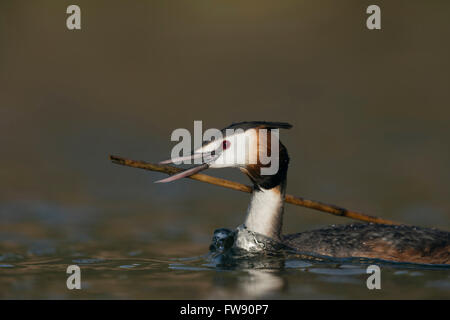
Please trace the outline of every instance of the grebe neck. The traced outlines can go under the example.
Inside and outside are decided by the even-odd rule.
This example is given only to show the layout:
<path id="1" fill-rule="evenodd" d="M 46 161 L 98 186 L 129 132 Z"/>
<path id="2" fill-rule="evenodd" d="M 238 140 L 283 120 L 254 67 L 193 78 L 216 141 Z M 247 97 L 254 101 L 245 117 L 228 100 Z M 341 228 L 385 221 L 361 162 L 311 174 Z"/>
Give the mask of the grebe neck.
<path id="1" fill-rule="evenodd" d="M 277 240 L 281 239 L 282 220 L 283 216 L 287 174 L 289 162 L 289 157 L 286 149 L 280 141 L 279 156 L 279 170 L 273 175 L 261 175 L 261 166 L 257 165 L 250 165 L 240 169 L 253 181 L 253 190 L 250 203 L 247 211 L 247 215 L 244 223 L 248 230 L 252 231 Z"/>
<path id="2" fill-rule="evenodd" d="M 284 210 L 285 183 L 269 189 L 259 188 L 254 188 L 244 224 L 248 230 L 255 232 L 274 239 L 279 240 L 281 236 L 283 212 Z"/>

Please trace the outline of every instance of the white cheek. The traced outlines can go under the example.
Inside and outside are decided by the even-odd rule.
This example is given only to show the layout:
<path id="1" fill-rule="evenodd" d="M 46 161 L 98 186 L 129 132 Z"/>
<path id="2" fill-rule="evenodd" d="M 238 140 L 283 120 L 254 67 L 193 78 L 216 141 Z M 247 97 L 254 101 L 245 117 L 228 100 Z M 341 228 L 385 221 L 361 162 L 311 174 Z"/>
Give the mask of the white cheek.
<path id="1" fill-rule="evenodd" d="M 208 153 L 213 151 L 217 149 L 221 146 L 222 142 L 222 140 L 216 140 L 218 141 L 214 141 L 206 145 L 201 147 L 194 151 L 194 153 Z"/>
<path id="2" fill-rule="evenodd" d="M 229 136 L 225 138 L 229 143 L 228 149 L 224 150 L 219 157 L 210 164 L 211 168 L 237 167 L 241 167 L 247 164 L 253 164 L 257 163 L 257 130 L 249 130 L 242 134 L 237 134 Z M 222 146 L 223 140 L 214 141 L 198 150 L 195 152 L 211 152 L 221 147 Z"/>
<path id="3" fill-rule="evenodd" d="M 236 158 L 234 153 L 234 149 L 230 148 L 223 152 L 209 167 L 213 168 L 236 167 L 242 165 L 236 161 Z"/>

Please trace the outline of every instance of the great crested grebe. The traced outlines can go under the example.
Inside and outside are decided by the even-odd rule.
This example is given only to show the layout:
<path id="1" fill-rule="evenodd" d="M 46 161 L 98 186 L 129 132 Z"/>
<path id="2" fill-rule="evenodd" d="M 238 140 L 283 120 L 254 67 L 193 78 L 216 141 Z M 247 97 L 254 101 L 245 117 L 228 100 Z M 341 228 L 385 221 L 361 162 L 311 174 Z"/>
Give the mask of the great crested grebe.
<path id="1" fill-rule="evenodd" d="M 253 184 L 253 191 L 244 224 L 238 227 L 232 239 L 234 247 L 249 251 L 265 250 L 266 244 L 262 240 L 267 239 L 270 243 L 293 249 L 299 252 L 338 258 L 347 258 L 351 257 L 381 259 L 390 261 L 429 264 L 450 264 L 450 232 L 434 229 L 403 225 L 389 225 L 366 223 L 332 226 L 326 228 L 294 234 L 282 235 L 282 224 L 289 157 L 286 147 L 280 141 L 274 142 L 272 132 L 278 133 L 278 129 L 288 129 L 292 127 L 289 123 L 277 122 L 254 121 L 236 123 L 222 130 L 222 137 L 206 143 L 189 156 L 163 161 L 163 163 L 171 163 L 189 159 L 202 159 L 200 164 L 196 166 L 157 182 L 168 182 L 180 179 L 209 168 L 237 167 L 250 178 Z M 261 160 L 261 149 L 271 154 L 271 162 L 275 159 L 278 163 L 276 173 L 264 175 L 260 169 L 266 169 L 272 164 Z"/>

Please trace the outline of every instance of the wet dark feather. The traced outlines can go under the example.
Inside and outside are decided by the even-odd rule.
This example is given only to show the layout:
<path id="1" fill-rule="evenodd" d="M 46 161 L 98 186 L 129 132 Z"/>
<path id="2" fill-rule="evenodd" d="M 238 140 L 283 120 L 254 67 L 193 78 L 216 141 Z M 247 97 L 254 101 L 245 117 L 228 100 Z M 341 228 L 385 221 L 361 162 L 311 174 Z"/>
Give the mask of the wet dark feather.
<path id="1" fill-rule="evenodd" d="M 433 263 L 446 264 L 450 263 L 450 232 L 434 229 L 402 225 L 398 226 L 374 224 L 352 224 L 332 226 L 322 229 L 287 235 L 283 236 L 283 243 L 300 251 L 335 257 L 359 257 L 380 258 L 393 261 L 406 261 L 418 263 Z"/>

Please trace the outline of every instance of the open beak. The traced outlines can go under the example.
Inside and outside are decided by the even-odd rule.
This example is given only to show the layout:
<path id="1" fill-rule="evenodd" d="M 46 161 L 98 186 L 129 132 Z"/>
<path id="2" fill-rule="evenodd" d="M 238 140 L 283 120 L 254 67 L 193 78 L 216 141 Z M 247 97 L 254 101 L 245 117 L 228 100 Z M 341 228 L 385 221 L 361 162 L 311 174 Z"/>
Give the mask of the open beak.
<path id="1" fill-rule="evenodd" d="M 182 178 L 188 177 L 201 171 L 205 170 L 209 168 L 209 164 L 205 163 L 183 171 L 161 180 L 155 181 L 155 183 L 165 183 L 170 182 L 181 179 Z"/>
<path id="2" fill-rule="evenodd" d="M 194 153 L 194 154 L 187 156 L 179 157 L 171 159 L 165 160 L 158 163 L 161 164 L 169 164 L 177 162 L 181 162 L 189 160 L 193 160 L 204 157 L 202 153 Z"/>
<path id="3" fill-rule="evenodd" d="M 174 181 L 183 178 L 188 177 L 201 171 L 205 170 L 209 168 L 209 163 L 217 159 L 218 155 L 213 155 L 210 153 L 194 153 L 194 154 L 187 156 L 180 157 L 167 160 L 160 162 L 160 164 L 168 164 L 176 162 L 180 162 L 184 161 L 197 159 L 202 158 L 204 163 L 188 169 L 173 175 L 167 178 L 156 181 L 154 183 L 165 183 Z"/>

